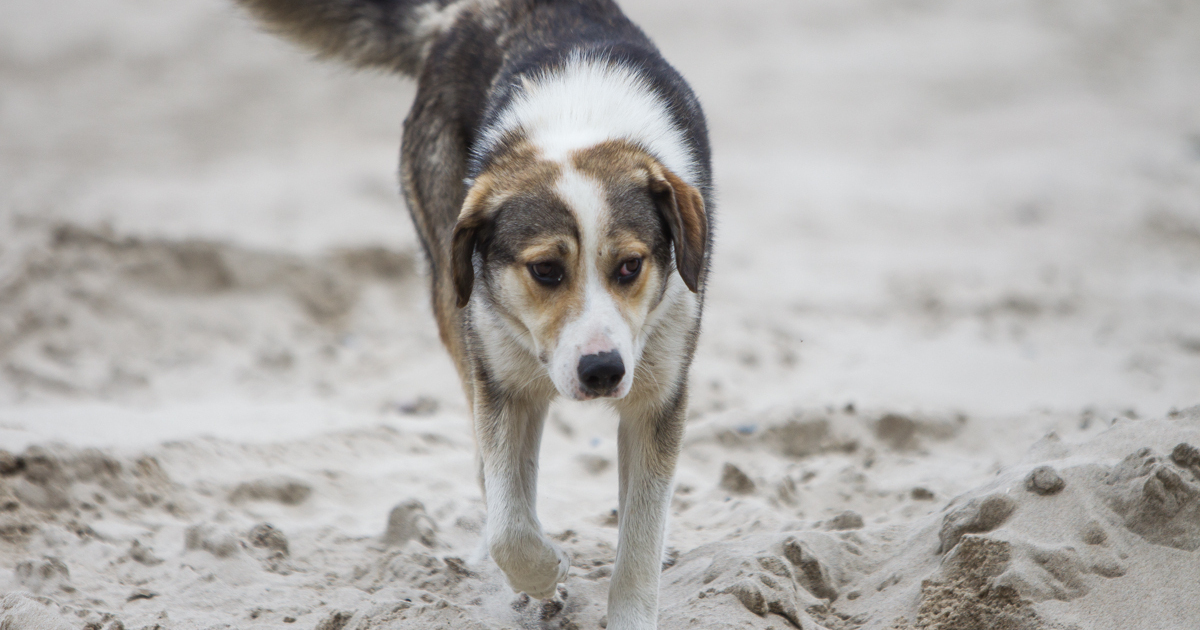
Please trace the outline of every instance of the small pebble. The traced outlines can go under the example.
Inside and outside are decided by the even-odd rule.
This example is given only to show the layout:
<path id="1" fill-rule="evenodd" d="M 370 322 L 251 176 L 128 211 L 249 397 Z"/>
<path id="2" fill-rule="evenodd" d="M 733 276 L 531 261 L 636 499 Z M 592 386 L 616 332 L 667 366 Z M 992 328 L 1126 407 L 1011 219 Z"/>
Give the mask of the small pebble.
<path id="1" fill-rule="evenodd" d="M 136 590 L 128 596 L 126 601 L 129 602 L 140 599 L 152 599 L 158 595 L 158 593 L 144 589 Z"/>
<path id="2" fill-rule="evenodd" d="M 1027 490 L 1043 496 L 1053 495 L 1063 490 L 1065 486 L 1065 482 L 1051 466 L 1040 466 L 1029 473 L 1025 480 L 1025 485 Z"/>
<path id="3" fill-rule="evenodd" d="M 436 543 L 436 525 L 426 512 L 424 506 L 419 500 L 411 499 L 395 506 L 389 514 L 388 521 L 383 540 L 384 544 L 391 547 L 402 546 L 411 540 L 416 539 L 427 547 L 433 547 Z"/>
<path id="4" fill-rule="evenodd" d="M 396 410 L 405 415 L 416 416 L 429 416 L 435 414 L 439 408 L 439 404 L 436 399 L 426 396 L 419 396 L 416 399 L 397 403 L 395 405 Z"/>
<path id="5" fill-rule="evenodd" d="M 914 487 L 911 492 L 911 497 L 915 500 L 933 500 L 935 497 L 934 493 L 928 489 L 923 487 Z"/>
<path id="6" fill-rule="evenodd" d="M 286 556 L 289 552 L 289 547 L 287 538 L 282 532 L 268 523 L 259 523 L 252 528 L 247 535 L 253 547 L 270 549 L 281 553 Z"/>
<path id="7" fill-rule="evenodd" d="M 828 520 L 825 525 L 827 529 L 838 531 L 860 529 L 865 525 L 862 516 L 852 511 L 846 511 Z"/>
<path id="8" fill-rule="evenodd" d="M 558 598 L 554 598 L 543 601 L 538 611 L 538 618 L 544 621 L 552 618 L 562 611 L 565 606 L 564 602 Z"/>
<path id="9" fill-rule="evenodd" d="M 1176 464 L 1184 468 L 1200 468 L 1200 449 L 1187 443 L 1179 443 L 1173 450 L 1171 454 L 1171 460 Z"/>
<path id="10" fill-rule="evenodd" d="M 753 493 L 756 487 L 754 482 L 746 474 L 733 464 L 725 462 L 722 472 L 720 483 L 721 488 L 734 493 L 741 494 L 746 494 Z"/>
<path id="11" fill-rule="evenodd" d="M 6 476 L 11 475 L 19 471 L 21 467 L 21 461 L 9 452 L 5 450 L 0 450 L 0 475 Z"/>

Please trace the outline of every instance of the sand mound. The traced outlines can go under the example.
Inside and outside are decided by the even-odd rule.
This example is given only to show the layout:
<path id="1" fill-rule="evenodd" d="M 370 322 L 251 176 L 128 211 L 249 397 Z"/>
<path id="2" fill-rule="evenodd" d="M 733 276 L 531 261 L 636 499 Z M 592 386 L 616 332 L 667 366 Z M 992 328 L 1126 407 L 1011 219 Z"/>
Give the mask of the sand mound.
<path id="1" fill-rule="evenodd" d="M 663 575 L 679 627 L 686 627 L 689 618 L 726 619 L 727 627 L 779 625 L 769 615 L 778 614 L 797 627 L 938 629 L 942 630 L 1122 627 L 1112 621 L 1125 618 L 1135 628 L 1142 613 L 1169 627 L 1184 627 L 1199 611 L 1180 592 L 1196 593 L 1200 583 L 1156 564 L 1165 560 L 1184 573 L 1200 540 L 1196 510 L 1200 477 L 1193 442 L 1200 438 L 1200 407 L 1168 420 L 1125 423 L 1082 445 L 1066 446 L 1052 435 L 1036 447 L 1026 463 L 999 471 L 995 481 L 951 499 L 936 515 L 904 525 L 839 533 L 812 531 L 787 532 L 707 545 L 686 554 Z M 715 614 L 714 609 L 739 607 L 759 617 Z M 1131 611 L 1127 598 L 1110 597 L 1117 592 L 1137 592 L 1137 612 Z M 1115 456 L 1135 443 L 1153 443 L 1116 460 Z M 1084 604 L 1066 609 L 1046 603 L 1079 600 Z"/>
<path id="2" fill-rule="evenodd" d="M 188 509 L 174 498 L 174 488 L 152 456 L 122 462 L 99 450 L 89 449 L 80 451 L 61 447 L 32 447 L 18 455 L 0 451 L 0 459 L 8 462 L 0 476 L 0 537 L 12 544 L 24 543 L 42 527 L 51 524 L 62 525 L 82 536 L 95 536 L 86 523 L 105 514 L 114 514 L 124 518 L 147 509 L 157 509 L 172 514 L 184 514 Z"/>
<path id="3" fill-rule="evenodd" d="M 210 443 L 201 450 L 182 444 L 129 458 L 94 449 L 34 446 L 19 454 L 1 453 L 2 551 L 10 567 L 4 589 L 22 593 L 5 600 L 4 624 L 46 618 L 63 627 L 199 623 L 211 603 L 252 624 L 304 623 L 311 627 L 356 630 L 448 624 L 470 628 L 599 628 L 613 560 L 611 528 L 550 532 L 572 555 L 571 577 L 553 601 L 540 602 L 512 595 L 492 564 L 474 554 L 480 524 L 478 504 L 410 499 L 379 515 L 367 535 L 349 535 L 329 526 L 313 527 L 311 512 L 333 504 L 340 483 L 335 478 L 262 476 L 221 484 L 173 480 L 169 469 L 194 465 L 197 452 L 220 458 L 244 458 L 245 450 Z M 905 496 L 904 501 L 928 506 L 925 517 L 868 520 L 853 510 L 739 534 L 671 553 L 663 572 L 663 627 L 759 628 L 941 630 L 1133 627 L 1148 615 L 1169 627 L 1181 627 L 1196 616 L 1200 583 L 1191 571 L 1200 542 L 1200 473 L 1194 444 L 1200 444 L 1200 407 L 1160 420 L 1124 421 L 1086 441 L 1070 445 L 1051 433 L 1019 463 L 1000 469 L 992 481 L 948 499 Z M 897 445 L 873 429 L 886 414 L 853 422 L 835 413 L 833 425 L 862 440 L 856 450 L 905 453 L 920 445 Z M 746 516 L 771 483 L 729 484 L 726 469 L 707 492 L 743 497 L 744 507 L 714 501 Z M 756 431 L 773 436 L 795 424 L 789 413 L 765 418 Z M 339 437 L 352 452 L 381 437 L 370 432 Z M 677 519 L 716 522 L 689 509 L 676 506 Z M 455 446 L 444 444 L 419 457 L 442 458 Z M 396 436 L 394 446 L 424 442 L 416 437 Z M 724 429 L 712 428 L 713 440 L 729 439 Z M 295 456 L 308 447 L 300 443 L 286 448 Z M 699 491 L 682 489 L 677 502 Z M 767 503 L 784 504 L 768 490 Z M 794 460 L 782 452 L 764 457 Z"/>
<path id="4" fill-rule="evenodd" d="M 313 257 L 251 249 L 208 241 L 118 237 L 109 232 L 65 224 L 55 227 L 44 242 L 30 246 L 0 286 L 0 347 L 5 355 L 0 383 L 19 398 L 69 394 L 79 397 L 134 398 L 156 388 L 164 370 L 182 381 L 228 360 L 226 354 L 250 355 L 234 361 L 254 364 L 264 376 L 280 378 L 305 370 L 322 348 L 342 336 L 365 292 L 382 289 L 408 297 L 415 268 L 413 256 L 376 247 L 348 248 Z M 273 326 L 247 326 L 264 311 L 274 313 Z"/>

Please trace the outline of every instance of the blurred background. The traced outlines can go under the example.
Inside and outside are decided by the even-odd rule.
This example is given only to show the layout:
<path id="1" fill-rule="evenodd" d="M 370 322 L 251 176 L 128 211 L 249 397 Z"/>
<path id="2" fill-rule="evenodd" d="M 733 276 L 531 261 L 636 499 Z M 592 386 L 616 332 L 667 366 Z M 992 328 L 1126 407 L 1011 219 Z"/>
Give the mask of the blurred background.
<path id="1" fill-rule="evenodd" d="M 341 629 L 345 612 L 436 593 L 478 620 L 508 620 L 512 596 L 494 569 L 459 570 L 477 543 L 483 511 L 474 479 L 470 419 L 453 369 L 436 336 L 417 240 L 395 183 L 401 123 L 415 90 L 410 80 L 323 64 L 259 29 L 223 0 L 3 0 L 0 14 L 0 585 L 59 597 L 68 627 L 120 617 L 130 627 L 233 627 L 275 627 L 286 622 Z M 753 531 L 811 530 L 829 522 L 917 528 L 948 499 L 991 480 L 1051 430 L 1065 441 L 1084 440 L 1123 418 L 1155 418 L 1200 402 L 1200 4 L 1192 0 L 627 0 L 625 8 L 689 80 L 707 110 L 715 155 L 717 231 L 703 333 L 693 370 L 689 432 L 673 509 L 672 543 L 679 551 Z M 616 533 L 615 422 L 602 406 L 562 404 L 551 410 L 540 497 L 543 523 L 573 555 L 572 600 L 599 620 Z M 1143 596 L 1115 599 L 1097 590 L 1095 615 L 1127 628 L 1158 614 Z M 900 611 L 873 582 L 858 605 L 886 623 Z M 422 536 L 399 557 L 384 518 L 399 501 L 401 526 Z M 905 603 L 911 608 L 921 577 L 911 573 Z M 1145 575 L 1172 575 L 1150 555 Z"/>
<path id="2" fill-rule="evenodd" d="M 697 362 L 696 410 L 786 404 L 883 406 L 1003 413 L 1095 407 L 1159 414 L 1200 398 L 1200 5 L 1176 0 L 1065 0 L 958 2 L 930 0 L 820 0 L 736 3 L 661 0 L 625 7 L 694 85 L 707 108 L 715 149 L 719 224 L 705 334 Z M 424 399 L 462 409 L 449 364 L 435 340 L 413 231 L 395 182 L 400 125 L 414 91 L 411 81 L 312 62 L 304 53 L 260 31 L 230 4 L 216 0 L 55 2 L 7 0 L 0 9 L 0 395 L 19 435 L 45 405 L 97 408 L 228 402 L 286 406 L 301 400 L 361 411 Z"/>

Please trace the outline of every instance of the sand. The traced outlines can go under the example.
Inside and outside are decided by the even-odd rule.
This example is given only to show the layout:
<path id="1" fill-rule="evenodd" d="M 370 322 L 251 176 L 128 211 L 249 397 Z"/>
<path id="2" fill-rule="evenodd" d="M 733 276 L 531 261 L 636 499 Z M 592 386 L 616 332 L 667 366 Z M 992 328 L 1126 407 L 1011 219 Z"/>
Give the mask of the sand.
<path id="1" fill-rule="evenodd" d="M 1200 199 L 1200 6 L 1159 0 L 1131 5 L 1113 0 L 984 3 L 768 0 L 752 3 L 662 1 L 625 4 L 695 87 L 710 116 L 718 189 L 717 244 L 663 571 L 661 628 L 886 629 L 1195 628 L 1200 609 Z M 5 1 L 0 10 L 0 630 L 169 629 L 601 628 L 616 539 L 615 420 L 602 404 L 555 404 L 543 448 L 539 507 L 544 527 L 572 556 L 571 576 L 555 601 L 518 598 L 478 548 L 483 509 L 475 482 L 468 416 L 452 366 L 437 340 L 416 239 L 395 187 L 395 158 L 411 82 L 314 63 L 217 0 L 71 2 Z"/>

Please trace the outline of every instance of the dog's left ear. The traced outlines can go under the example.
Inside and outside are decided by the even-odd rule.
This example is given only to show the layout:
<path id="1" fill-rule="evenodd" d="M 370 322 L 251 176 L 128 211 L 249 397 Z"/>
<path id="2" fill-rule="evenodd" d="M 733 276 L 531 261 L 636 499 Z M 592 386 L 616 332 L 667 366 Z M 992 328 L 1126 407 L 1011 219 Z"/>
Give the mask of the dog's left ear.
<path id="1" fill-rule="evenodd" d="M 705 251 L 708 239 L 708 227 L 704 201 L 701 193 L 662 165 L 654 161 L 649 170 L 649 187 L 670 232 L 675 252 L 677 270 L 689 289 L 694 292 L 698 291 L 705 264 Z"/>
<path id="2" fill-rule="evenodd" d="M 468 192 L 453 232 L 451 247 L 451 270 L 457 297 L 457 307 L 462 308 L 467 305 L 473 288 L 474 278 L 473 254 L 481 243 L 491 222 L 490 201 L 490 187 L 477 180 Z"/>

